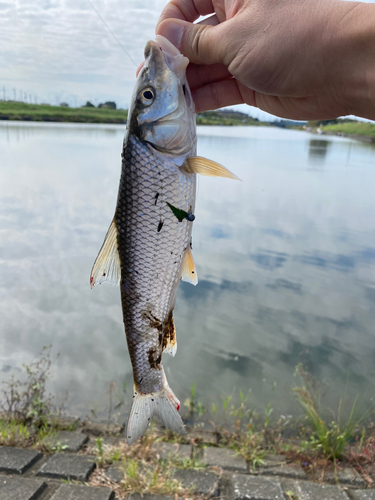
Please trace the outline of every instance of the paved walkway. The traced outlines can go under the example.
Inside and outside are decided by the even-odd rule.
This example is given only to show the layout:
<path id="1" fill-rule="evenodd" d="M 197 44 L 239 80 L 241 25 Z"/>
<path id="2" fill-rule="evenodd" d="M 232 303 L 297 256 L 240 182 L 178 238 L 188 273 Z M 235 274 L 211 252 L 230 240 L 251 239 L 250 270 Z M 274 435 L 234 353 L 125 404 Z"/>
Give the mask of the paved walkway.
<path id="1" fill-rule="evenodd" d="M 366 489 L 367 484 L 354 469 L 343 469 L 338 472 L 339 485 L 335 484 L 335 479 L 332 473 L 325 473 L 324 484 L 310 480 L 302 468 L 295 464 L 287 463 L 284 456 L 276 455 L 265 457 L 265 465 L 255 473 L 250 473 L 244 459 L 233 454 L 231 449 L 208 447 L 202 450 L 202 461 L 210 466 L 203 470 L 176 469 L 173 476 L 180 481 L 185 488 L 207 498 L 219 497 L 228 500 L 375 500 L 375 490 Z M 67 432 L 63 431 L 55 438 L 56 446 L 65 451 L 52 455 L 45 455 L 35 450 L 0 446 L 0 500 L 115 500 L 116 496 L 110 487 L 96 487 L 85 485 L 95 468 L 96 457 L 77 453 L 88 440 L 88 436 L 80 432 Z M 154 446 L 161 460 L 167 460 L 172 456 L 182 458 L 191 458 L 193 450 L 191 445 L 182 445 L 158 442 Z M 122 472 L 113 465 L 106 472 L 107 477 L 114 485 L 122 480 Z M 144 495 L 144 500 L 173 500 L 170 496 Z M 141 495 L 133 493 L 130 500 L 140 500 Z M 81 484 L 68 484 L 73 481 Z"/>

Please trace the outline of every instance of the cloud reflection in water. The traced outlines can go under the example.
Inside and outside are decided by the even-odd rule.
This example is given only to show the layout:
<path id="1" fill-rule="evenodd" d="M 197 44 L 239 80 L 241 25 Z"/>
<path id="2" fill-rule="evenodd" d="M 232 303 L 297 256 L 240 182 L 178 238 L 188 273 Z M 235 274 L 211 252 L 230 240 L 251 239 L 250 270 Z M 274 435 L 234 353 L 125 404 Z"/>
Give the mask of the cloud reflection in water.
<path id="1" fill-rule="evenodd" d="M 319 378 L 334 386 L 336 398 L 348 380 L 347 391 L 351 396 L 374 385 L 375 263 L 375 201 L 373 195 L 375 149 L 343 139 L 327 138 L 326 154 L 320 156 L 325 171 L 318 172 L 309 168 L 310 137 L 306 133 L 278 129 L 201 127 L 199 141 L 199 154 L 221 162 L 243 179 L 242 183 L 220 179 L 200 178 L 193 238 L 193 251 L 200 282 L 197 287 L 181 283 L 175 313 L 178 342 L 177 358 L 163 357 L 171 385 L 182 401 L 187 397 L 193 381 L 197 381 L 197 391 L 202 400 L 213 400 L 223 393 L 231 393 L 234 386 L 246 392 L 251 387 L 251 404 L 261 409 L 270 401 L 276 412 L 291 413 L 294 408 L 290 389 L 295 383 L 294 366 L 301 361 Z M 109 381 L 132 385 L 131 369 L 125 342 L 118 289 L 106 286 L 90 290 L 88 280 L 91 267 L 113 215 L 120 171 L 120 154 L 124 127 L 104 126 L 45 126 L 1 124 L 2 167 L 0 189 L 0 291 L 2 323 L 0 353 L 0 377 L 4 380 L 25 362 L 29 362 L 43 345 L 52 343 L 61 356 L 54 366 L 53 391 L 69 390 L 70 409 L 84 415 L 95 401 L 104 409 Z M 278 391 L 271 390 L 276 380 Z"/>

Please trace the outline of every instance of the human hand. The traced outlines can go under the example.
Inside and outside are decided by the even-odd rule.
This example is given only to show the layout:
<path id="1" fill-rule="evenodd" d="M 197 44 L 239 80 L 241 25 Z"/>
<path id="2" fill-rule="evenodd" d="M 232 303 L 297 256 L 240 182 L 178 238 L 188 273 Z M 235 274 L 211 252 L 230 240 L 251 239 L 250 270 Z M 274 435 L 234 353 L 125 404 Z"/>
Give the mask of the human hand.
<path id="1" fill-rule="evenodd" d="M 166 37 L 191 60 L 187 73 L 197 112 L 236 104 L 245 103 L 281 117 L 300 120 L 311 119 L 326 119 L 348 114 L 355 114 L 375 119 L 374 93 L 370 90 L 371 82 L 375 83 L 374 51 L 375 43 L 375 5 L 335 0 L 172 0 L 163 10 L 155 32 Z M 200 24 L 193 24 L 200 16 L 215 14 Z"/>

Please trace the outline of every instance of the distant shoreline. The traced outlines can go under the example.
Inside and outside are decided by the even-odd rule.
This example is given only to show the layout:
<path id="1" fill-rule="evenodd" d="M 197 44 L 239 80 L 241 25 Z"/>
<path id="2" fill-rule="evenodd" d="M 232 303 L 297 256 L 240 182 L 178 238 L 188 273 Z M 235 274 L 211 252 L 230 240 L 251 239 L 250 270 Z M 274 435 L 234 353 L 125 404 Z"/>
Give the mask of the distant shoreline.
<path id="1" fill-rule="evenodd" d="M 129 110 L 116 109 L 114 102 L 112 107 L 104 105 L 96 107 L 89 103 L 85 106 L 78 108 L 72 108 L 66 105 L 56 106 L 45 104 L 31 104 L 15 101 L 0 101 L 0 121 L 17 121 L 47 123 L 107 124 L 126 124 Z M 295 122 L 263 122 L 235 110 L 225 109 L 226 110 L 208 111 L 197 114 L 196 121 L 197 125 L 220 126 L 274 126 L 289 129 L 304 130 L 313 134 L 344 137 L 375 145 L 375 123 L 344 119 L 327 122 L 309 122 L 304 126 Z"/>
<path id="2" fill-rule="evenodd" d="M 0 121 L 19 121 L 65 123 L 87 123 L 126 124 L 129 111 L 103 105 L 99 109 L 91 104 L 78 108 L 72 108 L 66 105 L 56 106 L 51 106 L 47 104 L 30 104 L 14 101 L 0 101 Z M 210 111 L 197 114 L 197 125 L 204 125 L 245 126 L 258 125 L 269 126 L 269 122 L 262 122 L 238 111 L 228 110 L 221 110 L 217 111 Z"/>
<path id="3" fill-rule="evenodd" d="M 323 131 L 320 135 L 315 131 L 311 131 L 310 133 L 314 135 L 318 135 L 319 137 L 330 136 L 341 137 L 353 139 L 362 142 L 370 144 L 375 144 L 375 134 L 374 136 L 368 135 L 352 134 L 337 132 L 329 131 L 325 131 L 323 127 Z"/>

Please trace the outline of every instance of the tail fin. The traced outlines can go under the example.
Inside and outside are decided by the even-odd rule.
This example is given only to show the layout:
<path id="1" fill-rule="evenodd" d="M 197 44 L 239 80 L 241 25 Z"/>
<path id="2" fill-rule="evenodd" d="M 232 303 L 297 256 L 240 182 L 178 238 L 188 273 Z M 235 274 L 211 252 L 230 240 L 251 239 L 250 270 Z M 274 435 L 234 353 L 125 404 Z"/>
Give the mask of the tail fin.
<path id="1" fill-rule="evenodd" d="M 163 371 L 163 386 L 160 392 L 145 394 L 140 393 L 135 391 L 133 398 L 133 402 L 127 426 L 127 441 L 129 446 L 144 434 L 153 416 L 157 416 L 162 422 L 165 427 L 170 429 L 174 432 L 178 432 L 182 435 L 186 433 L 185 427 L 178 411 L 180 407 L 180 403 L 169 386 Z"/>

